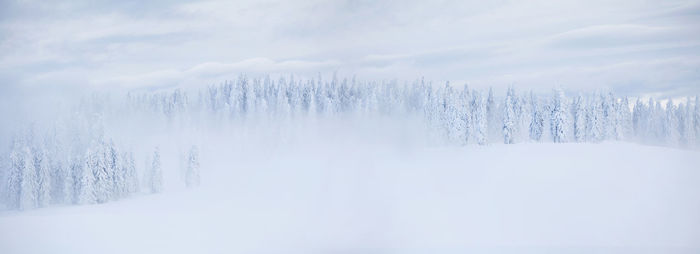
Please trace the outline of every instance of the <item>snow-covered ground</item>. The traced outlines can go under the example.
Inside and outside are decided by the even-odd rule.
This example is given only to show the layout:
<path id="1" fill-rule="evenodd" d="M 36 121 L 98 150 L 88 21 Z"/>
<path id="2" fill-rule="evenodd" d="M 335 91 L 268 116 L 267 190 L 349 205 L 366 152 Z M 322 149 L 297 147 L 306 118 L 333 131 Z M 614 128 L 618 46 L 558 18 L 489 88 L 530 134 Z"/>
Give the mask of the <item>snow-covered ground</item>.
<path id="1" fill-rule="evenodd" d="M 436 147 L 388 142 L 355 142 L 349 137 L 315 144 L 311 142 L 302 149 L 271 149 L 264 153 L 257 148 L 230 153 L 218 153 L 202 160 L 202 185 L 195 189 L 178 188 L 172 183 L 163 194 L 147 195 L 99 205 L 55 207 L 22 212 L 4 211 L 0 213 L 0 253 L 22 253 L 700 253 L 700 152 L 624 143 L 585 144 L 526 144 L 454 147 Z M 177 179 L 177 170 L 164 169 L 170 178 Z"/>

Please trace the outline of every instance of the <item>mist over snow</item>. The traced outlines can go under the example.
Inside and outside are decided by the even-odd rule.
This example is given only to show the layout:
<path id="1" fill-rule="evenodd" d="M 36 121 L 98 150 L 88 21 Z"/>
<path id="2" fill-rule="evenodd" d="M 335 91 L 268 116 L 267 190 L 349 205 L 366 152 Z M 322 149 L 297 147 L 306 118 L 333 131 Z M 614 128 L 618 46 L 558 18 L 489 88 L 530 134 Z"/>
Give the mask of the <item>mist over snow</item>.
<path id="1" fill-rule="evenodd" d="M 0 1 L 0 253 L 588 253 L 700 253 L 700 71 L 700 1 L 430 1 L 245 1 Z"/>

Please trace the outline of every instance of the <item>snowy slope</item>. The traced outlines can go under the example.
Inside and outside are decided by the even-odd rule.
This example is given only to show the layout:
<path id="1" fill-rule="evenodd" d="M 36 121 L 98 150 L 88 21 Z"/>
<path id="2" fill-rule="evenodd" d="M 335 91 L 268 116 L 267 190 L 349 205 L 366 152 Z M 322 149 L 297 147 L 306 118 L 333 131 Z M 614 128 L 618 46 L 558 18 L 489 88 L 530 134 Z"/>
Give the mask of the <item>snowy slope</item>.
<path id="1" fill-rule="evenodd" d="M 432 148 L 424 146 L 373 144 L 340 138 L 333 144 L 307 144 L 303 150 L 281 148 L 267 154 L 255 150 L 248 153 L 222 154 L 220 158 L 208 158 L 202 162 L 202 187 L 190 190 L 171 187 L 161 194 L 143 196 L 100 205 L 57 207 L 23 212 L 3 211 L 0 215 L 0 253 L 19 253 L 474 253 L 700 253 L 700 152 L 622 143 L 586 144 L 526 144 Z"/>

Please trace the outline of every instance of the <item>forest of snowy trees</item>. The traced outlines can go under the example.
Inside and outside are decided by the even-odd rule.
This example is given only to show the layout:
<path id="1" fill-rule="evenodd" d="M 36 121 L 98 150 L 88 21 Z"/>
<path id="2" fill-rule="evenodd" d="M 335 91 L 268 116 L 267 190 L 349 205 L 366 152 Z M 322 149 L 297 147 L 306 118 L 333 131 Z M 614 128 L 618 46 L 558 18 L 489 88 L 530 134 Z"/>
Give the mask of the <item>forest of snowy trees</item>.
<path id="1" fill-rule="evenodd" d="M 679 146 L 691 148 L 700 143 L 700 109 L 698 97 L 687 97 L 675 105 L 671 99 L 663 103 L 654 99 L 630 101 L 628 97 L 618 97 L 612 92 L 597 92 L 586 94 L 567 95 L 560 89 L 554 89 L 551 94 L 521 93 L 511 86 L 504 97 L 497 98 L 493 90 L 483 91 L 466 86 L 434 85 L 421 81 L 403 85 L 395 83 L 363 83 L 352 80 L 298 80 L 282 78 L 278 80 L 241 78 L 235 81 L 213 86 L 190 93 L 177 89 L 169 92 L 128 94 L 127 104 L 134 110 L 144 110 L 171 119 L 201 114 L 213 116 L 221 120 L 242 120 L 260 118 L 280 120 L 309 117 L 313 118 L 372 115 L 376 116 L 409 114 L 421 116 L 429 126 L 447 142 L 457 144 L 473 144 L 533 142 L 599 142 L 608 140 L 631 141 L 657 145 Z"/>
<path id="2" fill-rule="evenodd" d="M 504 96 L 497 96 L 493 90 L 471 89 L 467 86 L 435 85 L 420 80 L 410 84 L 359 82 L 354 80 L 336 80 L 281 78 L 275 81 L 269 78 L 251 79 L 242 77 L 237 80 L 199 89 L 174 89 L 163 91 L 131 91 L 123 97 L 107 99 L 97 96 L 84 99 L 68 113 L 47 126 L 36 127 L 31 125 L 14 134 L 7 153 L 3 155 L 0 173 L 2 201 L 8 209 L 25 210 L 57 204 L 89 204 L 102 203 L 144 193 L 157 193 L 163 191 L 162 158 L 157 144 L 144 148 L 121 142 L 121 138 L 109 136 L 105 129 L 105 120 L 119 114 L 121 121 L 130 121 L 132 115 L 145 115 L 169 125 L 190 126 L 186 124 L 205 119 L 241 125 L 251 121 L 283 122 L 352 117 L 416 116 L 420 118 L 436 141 L 450 145 L 537 142 L 598 142 L 611 140 L 680 147 L 693 149 L 700 144 L 700 102 L 697 96 L 663 103 L 654 99 L 631 101 L 610 92 L 598 92 L 570 95 L 557 88 L 547 95 L 508 88 Z M 189 144 L 180 155 L 183 162 L 183 186 L 192 187 L 200 184 L 200 154 L 197 146 Z"/>

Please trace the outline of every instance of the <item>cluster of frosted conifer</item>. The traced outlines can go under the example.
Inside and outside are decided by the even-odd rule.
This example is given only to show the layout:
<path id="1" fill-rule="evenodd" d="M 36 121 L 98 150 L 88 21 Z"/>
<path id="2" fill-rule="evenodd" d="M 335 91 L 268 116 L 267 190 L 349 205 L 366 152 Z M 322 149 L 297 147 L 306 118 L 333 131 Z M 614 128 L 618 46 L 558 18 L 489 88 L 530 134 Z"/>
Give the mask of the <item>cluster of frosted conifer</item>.
<path id="1" fill-rule="evenodd" d="M 3 193 L 4 200 L 8 208 L 23 210 L 44 207 L 54 204 L 88 204 L 103 203 L 131 196 L 143 190 L 149 193 L 156 193 L 162 191 L 163 181 L 158 148 L 155 150 L 149 167 L 139 171 L 143 172 L 141 178 L 137 170 L 133 152 L 117 148 L 112 140 L 108 141 L 100 136 L 91 138 L 85 144 L 80 140 L 84 135 L 75 136 L 70 139 L 75 143 L 66 145 L 55 135 L 43 135 L 43 138 L 34 138 L 37 134 L 31 133 L 19 136 L 14 140 L 9 157 L 10 164 L 5 173 L 6 177 Z M 186 186 L 194 186 L 199 184 L 199 166 L 197 148 L 193 146 L 187 156 Z"/>
<path id="2" fill-rule="evenodd" d="M 138 122 L 128 117 L 139 114 L 163 117 L 166 125 L 179 122 L 193 122 L 212 118 L 236 124 L 259 120 L 281 123 L 325 118 L 364 117 L 369 120 L 379 117 L 417 116 L 423 119 L 433 137 L 440 142 L 463 145 L 474 144 L 533 142 L 599 142 L 607 140 L 621 140 L 695 148 L 700 142 L 700 102 L 697 96 L 693 99 L 689 97 L 676 104 L 669 100 L 664 104 L 653 99 L 637 100 L 632 106 L 626 97 L 617 97 L 611 92 L 599 92 L 568 97 L 559 89 L 549 94 L 519 93 L 513 88 L 508 89 L 505 96 L 496 96 L 492 90 L 470 89 L 466 86 L 434 85 L 420 81 L 410 84 L 358 82 L 351 80 L 339 80 L 250 79 L 242 77 L 237 80 L 196 90 L 177 89 L 155 92 L 131 92 L 126 99 L 111 103 L 99 96 L 86 99 L 70 117 L 43 132 L 33 131 L 16 135 L 0 172 L 2 199 L 8 208 L 27 209 L 55 204 L 90 204 L 107 202 L 143 192 L 161 192 L 163 184 L 159 153 L 157 149 L 151 153 L 136 157 L 146 158 L 146 166 L 139 169 L 130 149 L 118 146 L 105 136 L 104 119 L 120 113 L 121 120 L 139 125 L 158 123 L 154 122 Z M 194 145 L 184 157 L 187 162 L 184 177 L 186 186 L 199 185 L 199 162 L 197 149 Z"/>
<path id="3" fill-rule="evenodd" d="M 248 79 L 243 77 L 238 80 L 210 86 L 204 89 L 188 93 L 178 89 L 168 92 L 129 94 L 128 104 L 135 110 L 155 112 L 170 119 L 203 112 L 228 120 L 243 120 L 262 117 L 275 120 L 314 117 L 340 117 L 350 115 L 388 115 L 415 114 L 423 117 L 434 132 L 444 141 L 456 144 L 473 144 L 533 142 L 599 142 L 607 140 L 621 140 L 692 147 L 700 142 L 700 104 L 697 96 L 693 99 L 689 97 L 681 104 L 673 104 L 670 99 L 665 105 L 653 99 L 646 101 L 637 100 L 633 107 L 627 97 L 617 97 L 611 92 L 599 92 L 568 97 L 560 90 L 556 89 L 550 94 L 519 93 L 511 87 L 504 96 L 497 97 L 491 88 L 487 91 L 470 89 L 466 86 L 455 87 L 448 84 L 437 86 L 420 81 L 412 84 L 357 82 L 353 80 L 298 80 L 282 78 L 277 81 L 268 78 L 260 79 Z"/>

